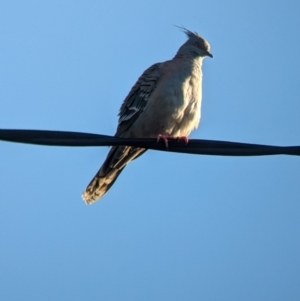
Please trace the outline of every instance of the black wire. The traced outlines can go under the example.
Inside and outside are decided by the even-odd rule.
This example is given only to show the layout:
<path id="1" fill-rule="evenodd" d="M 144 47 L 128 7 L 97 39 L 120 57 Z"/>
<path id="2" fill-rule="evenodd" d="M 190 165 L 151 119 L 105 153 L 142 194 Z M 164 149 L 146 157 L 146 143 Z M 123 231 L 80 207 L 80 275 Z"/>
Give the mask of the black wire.
<path id="1" fill-rule="evenodd" d="M 208 140 L 200 140 L 190 139 L 186 145 L 183 140 L 172 139 L 168 140 L 169 144 L 169 148 L 167 149 L 163 140 L 157 141 L 157 139 L 142 139 L 121 138 L 104 135 L 85 133 L 56 131 L 34 130 L 24 130 L 0 129 L 0 140 L 21 143 L 54 146 L 69 146 L 76 147 L 99 146 L 111 146 L 122 145 L 135 146 L 154 150 L 205 155 L 234 156 L 250 156 L 273 155 L 300 155 L 300 146 L 274 146 L 253 144 L 232 142 Z"/>

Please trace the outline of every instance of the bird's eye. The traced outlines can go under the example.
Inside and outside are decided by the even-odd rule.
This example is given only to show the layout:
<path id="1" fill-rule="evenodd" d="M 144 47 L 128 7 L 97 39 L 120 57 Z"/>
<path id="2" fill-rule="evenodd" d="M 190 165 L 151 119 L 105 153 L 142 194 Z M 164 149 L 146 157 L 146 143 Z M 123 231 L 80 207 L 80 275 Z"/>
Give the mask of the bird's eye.
<path id="1" fill-rule="evenodd" d="M 197 42 L 194 44 L 197 48 L 201 48 L 201 46 L 199 42 Z"/>

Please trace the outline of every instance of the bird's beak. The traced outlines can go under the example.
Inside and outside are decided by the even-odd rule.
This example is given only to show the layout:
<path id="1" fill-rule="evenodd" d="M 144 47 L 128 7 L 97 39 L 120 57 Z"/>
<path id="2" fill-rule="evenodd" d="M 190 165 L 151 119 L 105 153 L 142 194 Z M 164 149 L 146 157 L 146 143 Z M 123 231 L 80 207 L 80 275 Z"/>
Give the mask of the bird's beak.
<path id="1" fill-rule="evenodd" d="M 213 58 L 213 56 L 208 50 L 206 55 L 212 58 Z"/>

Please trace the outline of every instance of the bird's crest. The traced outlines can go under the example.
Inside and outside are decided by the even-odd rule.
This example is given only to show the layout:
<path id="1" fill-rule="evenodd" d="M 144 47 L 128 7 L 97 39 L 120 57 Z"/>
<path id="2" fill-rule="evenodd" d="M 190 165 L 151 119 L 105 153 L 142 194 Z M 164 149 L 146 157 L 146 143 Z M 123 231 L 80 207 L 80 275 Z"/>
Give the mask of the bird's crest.
<path id="1" fill-rule="evenodd" d="M 180 26 L 174 25 L 178 28 L 183 32 L 185 33 L 189 40 L 201 40 L 203 44 L 205 49 L 208 51 L 210 50 L 210 46 L 208 42 L 201 36 L 195 31 L 194 32 L 189 30 L 186 28 L 182 26 Z"/>
<path id="2" fill-rule="evenodd" d="M 187 35 L 188 38 L 200 38 L 198 37 L 202 38 L 197 32 L 193 32 L 182 26 L 180 26 L 174 25 Z"/>

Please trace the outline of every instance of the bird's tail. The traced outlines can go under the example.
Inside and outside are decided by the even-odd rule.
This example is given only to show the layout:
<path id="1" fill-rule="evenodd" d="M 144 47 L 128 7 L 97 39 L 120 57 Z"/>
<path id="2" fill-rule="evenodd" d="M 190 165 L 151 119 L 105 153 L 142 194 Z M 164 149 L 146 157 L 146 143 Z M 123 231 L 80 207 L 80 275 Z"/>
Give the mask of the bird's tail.
<path id="1" fill-rule="evenodd" d="M 112 147 L 105 161 L 101 167 L 87 187 L 85 191 L 83 192 L 82 197 L 87 204 L 91 204 L 99 199 L 108 191 L 127 164 L 131 161 L 136 158 L 144 152 L 145 152 L 145 149 L 133 147 L 123 146 L 119 146 L 115 147 Z"/>

